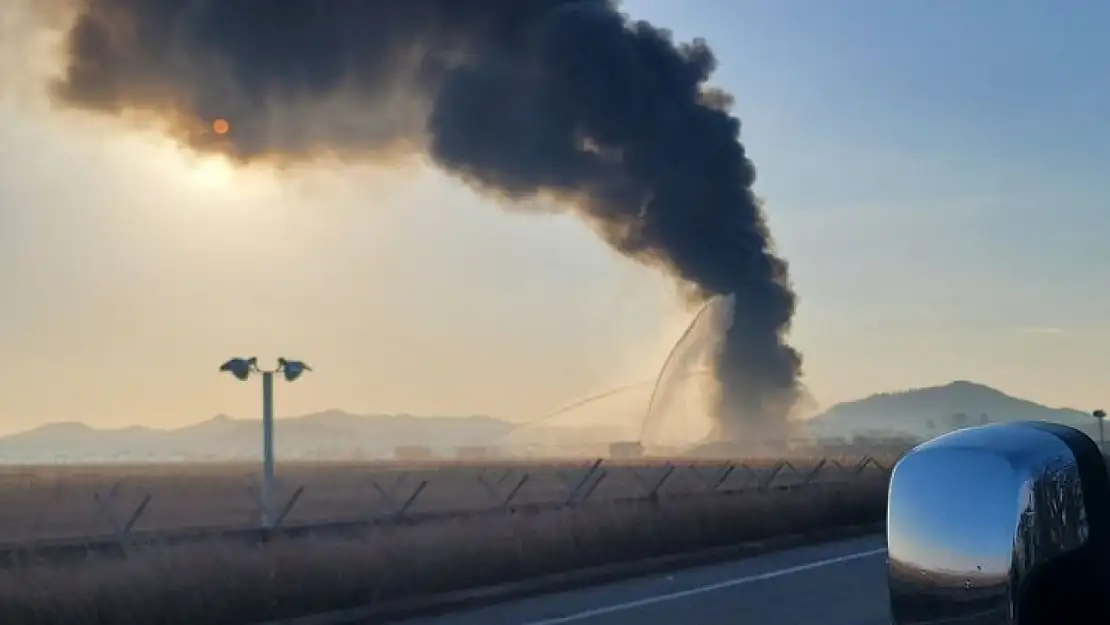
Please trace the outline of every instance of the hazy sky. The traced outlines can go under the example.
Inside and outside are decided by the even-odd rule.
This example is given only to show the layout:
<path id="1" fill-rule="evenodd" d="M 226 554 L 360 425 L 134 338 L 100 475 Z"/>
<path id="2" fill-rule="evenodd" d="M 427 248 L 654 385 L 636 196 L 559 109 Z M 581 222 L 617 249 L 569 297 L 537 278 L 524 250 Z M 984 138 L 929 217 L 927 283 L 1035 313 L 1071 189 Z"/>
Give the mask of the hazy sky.
<path id="1" fill-rule="evenodd" d="M 671 281 L 616 256 L 571 216 L 538 217 L 508 212 L 433 171 L 359 169 L 234 173 L 219 162 L 198 162 L 157 136 L 137 134 L 120 125 L 50 111 L 39 94 L 43 73 L 53 68 L 48 48 L 19 27 L 18 2 L 0 21 L 0 288 L 2 294 L 0 432 L 60 420 L 173 427 L 223 412 L 246 417 L 256 412 L 258 388 L 216 375 L 219 362 L 232 355 L 304 358 L 318 371 L 278 393 L 280 415 L 323 409 L 495 415 L 522 420 L 609 386 L 651 378 L 691 312 L 678 305 Z M 1087 408 L 1100 404 L 1110 338 L 1110 251 L 1103 240 L 1110 227 L 1110 4 L 1102 0 L 933 0 L 925 3 L 872 0 L 638 0 L 625 3 L 632 15 L 672 27 L 679 38 L 706 37 L 722 61 L 715 83 L 733 91 L 779 250 L 790 260 L 801 303 L 792 341 L 806 354 L 806 382 L 822 403 L 965 377 L 1046 403 Z"/>

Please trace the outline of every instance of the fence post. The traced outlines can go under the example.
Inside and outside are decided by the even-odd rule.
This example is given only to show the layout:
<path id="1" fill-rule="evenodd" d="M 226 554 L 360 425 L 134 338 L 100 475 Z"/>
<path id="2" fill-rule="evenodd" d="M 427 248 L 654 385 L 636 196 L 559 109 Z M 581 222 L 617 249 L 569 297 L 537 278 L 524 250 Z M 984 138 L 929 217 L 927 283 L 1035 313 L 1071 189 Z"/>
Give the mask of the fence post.
<path id="1" fill-rule="evenodd" d="M 601 471 L 589 487 L 583 494 L 580 499 L 581 502 L 586 502 L 592 495 L 600 484 L 606 477 L 608 475 L 608 471 Z"/>
<path id="2" fill-rule="evenodd" d="M 508 466 L 504 471 L 500 477 L 496 481 L 496 486 L 501 486 L 513 473 L 513 468 Z"/>
<path id="3" fill-rule="evenodd" d="M 305 490 L 305 486 L 301 485 L 295 491 L 283 507 L 281 511 L 273 520 L 273 524 L 270 529 L 275 530 L 280 529 L 286 517 L 292 510 Z"/>
<path id="4" fill-rule="evenodd" d="M 724 484 L 734 471 L 736 465 L 730 463 L 720 474 L 717 480 L 711 485 L 710 490 L 715 491 L 719 489 Z"/>
<path id="5" fill-rule="evenodd" d="M 498 506 L 507 509 L 523 487 L 530 479 L 529 474 L 525 474 L 517 482 L 507 495 L 502 495 L 501 491 L 495 486 L 490 484 L 480 472 L 476 476 L 477 481 L 482 485 L 491 499 L 496 502 Z M 508 471 L 495 483 L 499 486 L 508 475 Z"/>
<path id="6" fill-rule="evenodd" d="M 719 488 L 730 475 L 734 469 L 734 465 L 730 462 L 726 462 L 722 466 L 716 467 L 708 477 L 695 465 L 691 465 L 690 468 L 700 479 L 709 491 L 714 491 Z"/>
<path id="7" fill-rule="evenodd" d="M 503 504 L 505 508 L 510 507 L 512 502 L 523 487 L 530 479 L 530 474 L 524 474 L 513 489 L 509 493 L 506 497 Z"/>
<path id="8" fill-rule="evenodd" d="M 770 487 L 771 484 L 788 463 L 784 461 L 779 461 L 772 469 L 767 477 L 759 483 L 758 489 L 762 491 Z"/>
<path id="9" fill-rule="evenodd" d="M 759 475 L 749 466 L 745 463 L 741 462 L 736 465 L 735 466 L 743 470 L 746 475 L 741 488 L 745 490 L 748 488 L 749 478 L 758 490 L 761 480 Z"/>
<path id="10" fill-rule="evenodd" d="M 502 498 L 499 491 L 485 479 L 481 472 L 476 473 L 476 479 L 487 493 L 491 500 L 497 501 L 499 504 Z"/>
<path id="11" fill-rule="evenodd" d="M 804 485 L 810 484 L 819 474 L 824 468 L 828 461 L 827 457 L 822 457 L 818 463 L 808 472 L 803 476 L 802 483 Z"/>
<path id="12" fill-rule="evenodd" d="M 428 485 L 428 480 L 422 480 L 405 501 L 404 503 L 398 506 L 393 498 L 375 481 L 371 481 L 372 486 L 391 509 L 391 513 L 395 521 L 400 521 L 407 513 L 409 509 L 419 497 Z"/>
<path id="13" fill-rule="evenodd" d="M 564 502 L 564 505 L 569 505 L 573 503 L 581 490 L 589 481 L 599 469 L 604 459 L 598 458 L 591 466 L 574 488 L 570 490 L 567 497 Z"/>
<path id="14" fill-rule="evenodd" d="M 870 456 L 864 456 L 857 461 L 851 470 L 851 478 L 858 478 L 868 466 L 874 462 Z"/>
<path id="15" fill-rule="evenodd" d="M 120 523 L 114 509 L 115 491 L 120 482 L 117 482 L 109 492 L 107 501 L 98 492 L 94 492 L 93 498 L 112 529 L 124 558 L 128 557 L 131 544 L 130 535 L 134 527 L 152 500 L 152 495 L 147 493 L 125 523 Z"/>
<path id="16" fill-rule="evenodd" d="M 661 476 L 653 486 L 646 483 L 639 473 L 633 472 L 635 478 L 647 492 L 644 498 L 650 501 L 658 501 L 658 492 L 664 484 L 677 469 L 674 465 L 668 463 Z"/>

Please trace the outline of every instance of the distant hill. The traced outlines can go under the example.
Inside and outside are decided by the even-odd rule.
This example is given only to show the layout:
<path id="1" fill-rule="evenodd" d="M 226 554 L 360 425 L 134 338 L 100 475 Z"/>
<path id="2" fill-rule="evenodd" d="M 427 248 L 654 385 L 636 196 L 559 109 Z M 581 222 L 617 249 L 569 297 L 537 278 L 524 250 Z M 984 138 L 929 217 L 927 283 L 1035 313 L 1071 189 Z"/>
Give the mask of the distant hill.
<path id="1" fill-rule="evenodd" d="M 0 438 L 0 463 L 34 463 L 166 460 L 214 460 L 258 457 L 262 430 L 259 421 L 219 415 L 209 420 L 181 428 L 167 430 L 135 426 L 117 429 L 97 429 L 81 423 L 56 423 Z M 516 428 L 516 424 L 485 416 L 449 417 L 423 417 L 407 415 L 354 415 L 336 410 L 277 420 L 274 448 L 279 457 L 387 457 L 397 445 L 425 445 L 440 453 L 449 453 L 459 446 L 494 446 Z"/>
<path id="2" fill-rule="evenodd" d="M 862 399 L 837 404 L 811 419 L 807 424 L 810 434 L 821 437 L 846 437 L 856 435 L 905 435 L 925 439 L 959 427 L 989 422 L 1006 422 L 1032 420 L 1056 422 L 1079 428 L 1091 435 L 1097 434 L 1097 423 L 1087 412 L 1069 408 L 1053 408 L 1012 396 L 988 386 L 968 381 L 955 381 L 944 385 L 871 395 Z"/>
<path id="3" fill-rule="evenodd" d="M 526 426 L 487 416 L 359 415 L 333 409 L 318 413 L 276 420 L 275 449 L 279 459 L 342 459 L 391 457 L 396 446 L 426 446 L 439 456 L 452 456 L 461 448 L 484 448 L 491 451 L 519 451 L 537 455 L 580 450 L 622 438 L 619 431 L 604 427 L 563 427 L 547 424 Z M 37 464 L 95 462 L 210 461 L 259 458 L 262 430 L 258 419 L 237 419 L 220 414 L 212 419 L 176 429 L 160 429 L 137 426 L 104 430 L 73 422 L 49 424 L 26 432 L 0 437 L 0 464 Z"/>

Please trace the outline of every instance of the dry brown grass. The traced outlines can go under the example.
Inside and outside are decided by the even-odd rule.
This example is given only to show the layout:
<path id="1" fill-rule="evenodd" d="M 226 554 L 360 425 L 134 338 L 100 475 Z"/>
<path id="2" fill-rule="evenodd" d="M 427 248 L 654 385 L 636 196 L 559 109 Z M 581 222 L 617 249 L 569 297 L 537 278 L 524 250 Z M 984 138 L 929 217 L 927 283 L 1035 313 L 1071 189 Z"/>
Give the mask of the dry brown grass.
<path id="1" fill-rule="evenodd" d="M 886 480 L 880 477 L 843 484 L 828 484 L 796 489 L 618 504 L 598 502 L 571 509 L 466 521 L 449 521 L 371 530 L 357 540 L 321 539 L 272 543 L 262 548 L 215 542 L 137 552 L 127 560 L 91 561 L 64 568 L 32 568 L 0 572 L 0 623 L 7 625 L 152 625 L 242 624 L 392 599 L 496 583 L 593 565 L 648 557 L 831 527 L 881 521 L 885 507 Z"/>
<path id="2" fill-rule="evenodd" d="M 133 529 L 137 530 L 171 530 L 201 527 L 244 527 L 257 523 L 259 505 L 250 490 L 257 482 L 257 466 L 244 464 L 180 464 L 172 465 L 32 467 L 0 469 L 0 543 L 109 534 L 114 530 L 94 499 L 94 493 L 110 503 L 117 518 L 126 519 L 148 494 L 152 499 Z M 477 480 L 480 475 L 504 497 L 527 474 L 529 479 L 513 501 L 520 504 L 564 500 L 570 485 L 580 480 L 591 463 L 570 461 L 563 463 L 532 464 L 503 462 L 495 465 L 461 462 L 419 466 L 373 463 L 292 463 L 279 466 L 280 500 L 304 485 L 304 492 L 285 522 L 295 524 L 361 519 L 392 512 L 374 488 L 375 482 L 394 499 L 403 500 L 424 480 L 429 484 L 410 510 L 414 513 L 482 508 L 500 504 Z M 605 462 L 606 477 L 591 495 L 592 500 L 639 496 L 666 470 L 662 461 L 636 464 Z M 707 479 L 725 463 L 702 463 L 696 467 L 688 462 L 677 468 L 660 491 L 662 495 L 703 490 Z M 773 463 L 749 462 L 757 475 L 735 470 L 721 488 L 734 489 L 752 485 Z M 830 465 L 818 476 L 820 481 L 844 480 L 847 476 Z M 787 484 L 799 478 L 787 470 L 774 483 Z M 800 470 L 816 465 L 817 459 L 794 460 Z"/>

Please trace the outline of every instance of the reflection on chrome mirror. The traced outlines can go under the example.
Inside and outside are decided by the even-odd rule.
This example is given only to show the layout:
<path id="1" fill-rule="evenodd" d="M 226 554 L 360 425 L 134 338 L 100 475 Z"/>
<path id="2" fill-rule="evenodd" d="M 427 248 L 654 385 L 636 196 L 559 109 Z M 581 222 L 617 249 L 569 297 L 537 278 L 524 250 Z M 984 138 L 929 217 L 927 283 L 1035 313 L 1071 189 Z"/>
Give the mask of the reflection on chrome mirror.
<path id="1" fill-rule="evenodd" d="M 1108 562 L 1106 547 L 1108 482 L 1106 466 L 1093 440 L 1077 430 L 1053 424 L 1031 422 L 989 425 L 954 431 L 917 447 L 899 461 L 891 476 L 887 520 L 890 600 L 894 625 L 937 623 L 953 624 L 1044 625 L 1057 622 L 1078 622 L 1076 611 L 1098 611 L 1098 623 L 1108 619 L 1096 597 L 1110 590 L 1105 573 Z"/>

